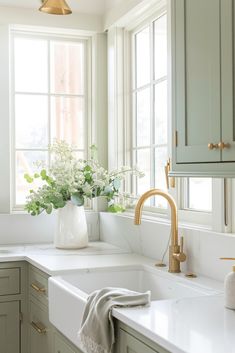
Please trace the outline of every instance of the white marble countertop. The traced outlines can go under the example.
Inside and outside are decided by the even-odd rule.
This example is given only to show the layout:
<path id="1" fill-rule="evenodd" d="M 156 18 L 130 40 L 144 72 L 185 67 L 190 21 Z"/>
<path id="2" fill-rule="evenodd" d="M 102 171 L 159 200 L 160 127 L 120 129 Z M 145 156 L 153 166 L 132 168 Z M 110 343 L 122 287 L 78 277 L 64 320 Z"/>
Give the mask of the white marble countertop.
<path id="1" fill-rule="evenodd" d="M 171 352 L 176 353 L 235 353 L 235 311 L 224 308 L 223 295 L 217 295 L 215 296 L 207 296 L 195 298 L 188 298 L 177 300 L 165 300 L 152 302 L 150 307 L 138 309 L 115 309 L 112 314 L 118 319 Z"/>
<path id="2" fill-rule="evenodd" d="M 113 315 L 118 319 L 168 350 L 173 353 L 235 353 L 235 311 L 224 308 L 222 294 L 193 298 L 189 298 L 173 300 L 164 300 L 152 302 L 150 307 L 143 308 L 113 309 Z M 52 276 L 76 270 L 82 270 L 92 268 L 99 268 L 117 266 L 128 266 L 140 264 L 154 265 L 154 261 L 139 255 L 129 253 L 109 244 L 99 242 L 89 243 L 89 248 L 81 250 L 60 250 L 54 249 L 52 245 L 48 244 L 4 247 L 0 246 L 0 262 L 17 261 L 25 260 Z M 222 283 L 199 276 L 197 279 L 188 280 L 216 290 L 222 290 Z M 183 278 L 183 274 L 176 275 L 172 274 L 177 281 Z"/>

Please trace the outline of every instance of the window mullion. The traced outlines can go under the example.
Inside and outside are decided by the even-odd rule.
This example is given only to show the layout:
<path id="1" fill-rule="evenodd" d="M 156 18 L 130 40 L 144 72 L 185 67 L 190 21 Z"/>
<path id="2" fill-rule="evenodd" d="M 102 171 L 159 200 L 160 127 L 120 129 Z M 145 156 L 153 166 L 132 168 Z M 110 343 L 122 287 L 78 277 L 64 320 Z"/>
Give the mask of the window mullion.
<path id="1" fill-rule="evenodd" d="M 154 110 L 154 87 L 153 83 L 154 77 L 154 36 L 153 21 L 150 25 L 150 83 L 150 135 L 150 184 L 151 188 L 155 188 L 155 148 L 153 147 L 155 143 L 155 133 Z M 150 202 L 151 206 L 155 206 L 155 198 L 151 198 Z"/>
<path id="2" fill-rule="evenodd" d="M 52 140 L 51 135 L 51 79 L 50 81 L 51 73 L 51 49 L 50 40 L 47 41 L 48 52 L 48 56 L 47 60 L 48 66 L 47 70 L 48 72 L 48 144 L 49 146 Z M 49 165 L 50 165 L 51 159 L 51 157 L 49 151 L 48 152 L 47 156 Z"/>

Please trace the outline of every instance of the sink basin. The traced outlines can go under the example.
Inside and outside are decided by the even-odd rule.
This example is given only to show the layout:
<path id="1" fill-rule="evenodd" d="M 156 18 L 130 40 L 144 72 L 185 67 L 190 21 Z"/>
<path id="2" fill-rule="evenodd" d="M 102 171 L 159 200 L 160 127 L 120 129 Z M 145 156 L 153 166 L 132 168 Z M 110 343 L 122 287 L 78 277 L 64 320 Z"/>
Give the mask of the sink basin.
<path id="1" fill-rule="evenodd" d="M 59 330 L 78 347 L 81 347 L 77 334 L 81 326 L 81 322 L 87 298 L 92 291 L 106 287 L 121 287 L 140 292 L 151 291 L 151 300 L 177 299 L 187 297 L 193 297 L 205 295 L 214 294 L 215 291 L 192 283 L 188 280 L 182 277 L 170 274 L 167 272 L 158 270 L 149 266 L 141 266 L 137 267 L 113 268 L 98 270 L 87 270 L 82 272 L 78 272 L 49 278 L 49 318 L 53 325 Z"/>

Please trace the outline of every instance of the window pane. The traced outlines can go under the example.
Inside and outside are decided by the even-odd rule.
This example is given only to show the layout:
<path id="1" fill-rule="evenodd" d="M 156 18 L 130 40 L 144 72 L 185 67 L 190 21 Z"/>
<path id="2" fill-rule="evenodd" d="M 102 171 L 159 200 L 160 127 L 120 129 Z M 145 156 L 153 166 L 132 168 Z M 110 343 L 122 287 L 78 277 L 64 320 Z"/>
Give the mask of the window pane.
<path id="1" fill-rule="evenodd" d="M 47 163 L 47 154 L 46 152 L 34 151 L 17 151 L 16 154 L 16 204 L 18 205 L 22 205 L 24 204 L 26 200 L 26 196 L 29 194 L 29 190 L 33 188 L 32 184 L 28 184 L 24 178 L 24 174 L 27 173 L 31 175 L 38 170 L 34 163 L 39 160 L 44 162 Z M 34 182 L 34 187 L 37 188 L 40 184 L 40 180 L 36 186 Z"/>
<path id="2" fill-rule="evenodd" d="M 48 89 L 48 69 L 47 60 L 48 54 L 47 41 L 38 39 L 15 38 L 14 43 L 14 54 L 15 86 L 15 90 L 19 92 L 29 92 L 46 93 Z"/>
<path id="3" fill-rule="evenodd" d="M 15 100 L 15 128 L 16 144 L 16 148 L 31 148 L 46 148 L 48 144 L 48 98 L 43 96 L 29 95 L 16 95 Z"/>
<path id="4" fill-rule="evenodd" d="M 55 42 L 51 42 L 51 89 L 53 93 L 62 94 L 77 94 L 84 95 L 84 43 Z"/>
<path id="5" fill-rule="evenodd" d="M 51 100 L 51 127 L 52 139 L 57 138 L 55 139 L 64 140 L 70 144 L 76 145 L 78 149 L 85 149 L 85 140 L 84 107 L 84 98 L 54 97 Z"/>
<path id="6" fill-rule="evenodd" d="M 150 82 L 150 31 L 149 27 L 147 27 L 136 35 L 136 86 L 137 88 L 142 86 Z"/>
<path id="7" fill-rule="evenodd" d="M 154 33 L 155 41 L 154 45 L 155 51 L 155 78 L 156 80 L 167 75 L 167 16 L 165 15 L 155 21 L 154 26 Z"/>
<path id="8" fill-rule="evenodd" d="M 162 82 L 155 85 L 155 139 L 155 144 L 159 145 L 166 144 L 167 144 L 167 92 L 167 81 Z"/>
<path id="9" fill-rule="evenodd" d="M 75 157 L 78 159 L 85 159 L 86 158 L 85 153 L 84 151 L 75 151 L 77 152 L 73 152 L 75 153 Z"/>
<path id="10" fill-rule="evenodd" d="M 190 209 L 197 210 L 206 211 L 210 212 L 212 209 L 212 179 L 210 178 L 189 178 L 188 181 L 188 188 L 189 196 L 188 194 L 189 202 L 188 206 Z"/>
<path id="11" fill-rule="evenodd" d="M 137 181 L 137 194 L 140 195 L 144 193 L 146 191 L 150 189 L 150 149 L 145 149 L 143 150 L 138 150 L 137 153 L 137 164 L 145 174 L 146 175 L 142 178 L 138 178 Z"/>
<path id="12" fill-rule="evenodd" d="M 141 91 L 136 94 L 136 108 L 137 112 L 136 113 L 136 117 L 137 121 L 136 122 L 136 126 L 137 146 L 149 146 L 150 144 L 150 89 L 146 89 Z"/>

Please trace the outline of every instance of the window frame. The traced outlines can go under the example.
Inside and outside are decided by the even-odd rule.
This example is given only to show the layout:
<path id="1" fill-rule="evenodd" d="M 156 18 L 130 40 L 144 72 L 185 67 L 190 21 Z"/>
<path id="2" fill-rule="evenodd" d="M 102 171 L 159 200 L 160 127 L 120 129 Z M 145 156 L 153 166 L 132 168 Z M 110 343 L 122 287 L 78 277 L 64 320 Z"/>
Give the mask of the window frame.
<path id="1" fill-rule="evenodd" d="M 230 232 L 232 228 L 235 232 L 235 222 L 231 216 L 229 216 L 231 213 L 230 203 L 227 208 L 228 214 L 228 225 L 225 227 L 224 220 L 224 199 L 223 180 L 216 179 L 212 179 L 212 212 L 208 212 L 186 209 L 182 209 L 182 181 L 176 179 L 176 184 L 175 189 L 171 188 L 167 191 L 175 198 L 178 207 L 179 219 L 180 222 L 192 225 L 200 228 L 204 228 L 220 232 Z M 159 18 L 165 13 L 167 13 L 167 7 L 164 5 L 137 25 L 135 20 L 133 24 L 129 23 L 124 30 L 123 42 L 124 54 L 124 92 L 128 92 L 124 96 L 124 120 L 123 124 L 124 128 L 124 143 L 122 147 L 123 149 L 123 160 L 128 164 L 132 164 L 132 159 L 131 152 L 133 128 L 132 123 L 133 116 L 132 99 L 133 66 L 133 36 L 149 24 Z M 155 207 L 149 207 L 145 206 L 144 209 L 143 216 L 148 218 L 149 216 L 154 215 L 164 219 L 169 218 L 170 214 L 169 206 L 167 210 Z M 169 108 L 168 115 L 168 155 L 171 156 L 171 113 Z M 130 180 L 126 181 L 126 191 L 134 192 Z M 228 185 L 227 194 L 229 195 L 235 188 L 235 186 Z M 170 99 L 170 83 L 168 78 L 168 99 Z M 128 211 L 133 213 L 133 208 L 129 208 Z M 170 35 L 169 26 L 168 22 L 168 36 Z M 167 76 L 170 77 L 170 69 Z M 170 65 L 168 62 L 168 70 Z M 168 39 L 168 43 L 170 42 L 169 37 Z"/>
<path id="2" fill-rule="evenodd" d="M 92 44 L 91 37 L 87 36 L 71 34 L 67 33 L 67 31 L 63 32 L 51 32 L 38 30 L 32 31 L 31 26 L 29 30 L 15 27 L 10 28 L 9 42 L 10 44 L 9 64 L 10 72 L 10 129 L 11 133 L 10 140 L 10 199 L 10 212 L 15 213 L 24 212 L 24 205 L 16 205 L 16 181 L 15 177 L 16 175 L 16 152 L 17 150 L 15 144 L 15 114 L 14 97 L 17 92 L 14 87 L 14 38 L 19 37 L 43 39 L 46 39 L 48 47 L 50 46 L 50 41 L 77 42 L 82 42 L 84 45 L 84 63 L 85 67 L 84 80 L 84 95 L 58 94 L 54 94 L 48 91 L 47 93 L 40 94 L 48 97 L 48 98 L 61 96 L 66 97 L 76 96 L 77 97 L 84 97 L 85 142 L 84 150 L 76 149 L 76 151 L 84 151 L 86 159 L 89 153 L 88 148 L 92 140 L 92 109 L 91 105 L 92 87 L 92 78 L 91 69 L 92 55 L 91 46 Z M 50 106 L 50 102 L 48 102 L 48 118 L 47 125 L 49 133 L 47 137 L 49 142 L 51 137 L 50 132 L 51 115 Z M 30 149 L 30 151 L 48 151 L 48 149 L 38 149 Z M 87 201 L 86 208 L 91 209 L 92 207 L 92 203 Z M 50 56 L 48 52 L 48 68 L 50 67 Z M 48 81 L 50 81 L 50 75 L 48 75 Z M 34 94 L 36 93 L 29 92 L 29 94 Z M 27 94 L 27 92 L 23 92 L 23 94 Z M 27 149 L 19 149 L 22 150 L 29 150 Z"/>

